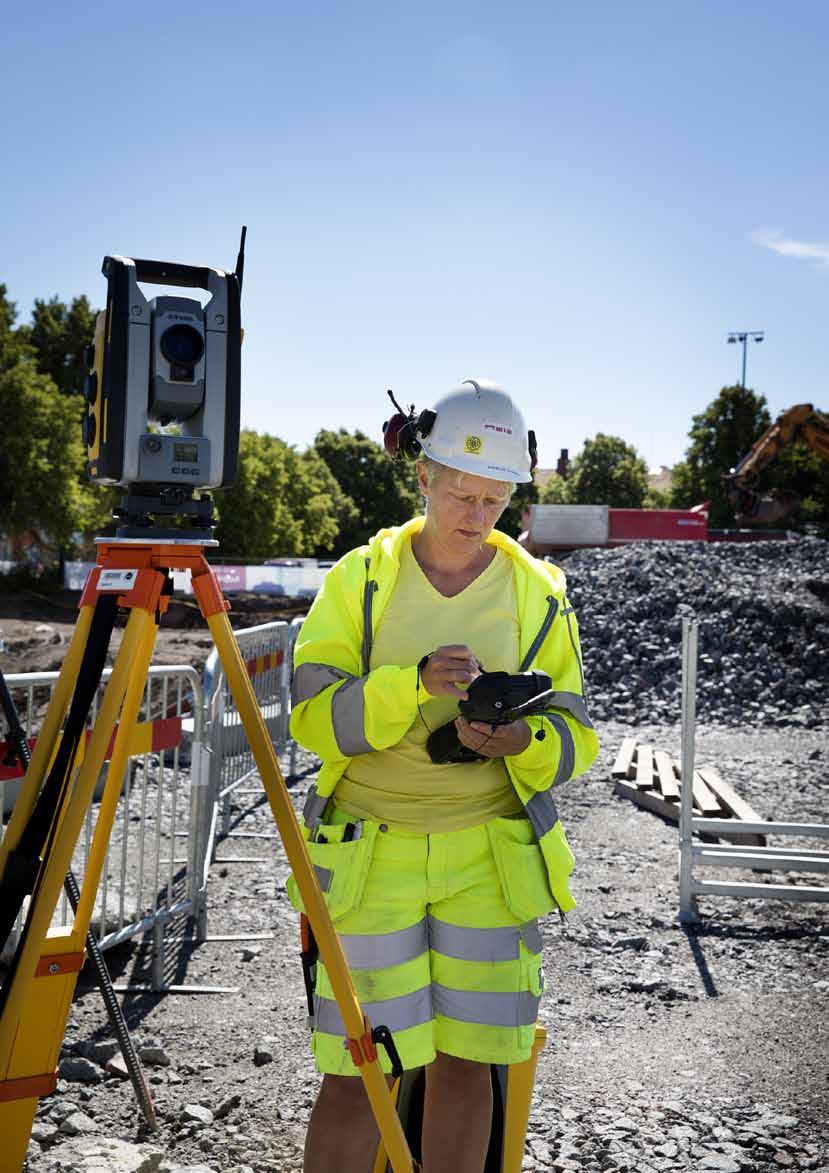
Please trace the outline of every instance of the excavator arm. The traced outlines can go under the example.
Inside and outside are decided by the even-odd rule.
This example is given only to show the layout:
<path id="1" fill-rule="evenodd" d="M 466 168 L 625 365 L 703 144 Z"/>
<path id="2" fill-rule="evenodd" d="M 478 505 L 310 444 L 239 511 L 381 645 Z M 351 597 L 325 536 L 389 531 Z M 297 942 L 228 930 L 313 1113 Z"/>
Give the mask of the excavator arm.
<path id="1" fill-rule="evenodd" d="M 801 404 L 784 411 L 756 442 L 749 451 L 726 476 L 729 498 L 739 524 L 756 525 L 779 521 L 797 506 L 799 499 L 795 493 L 781 493 L 762 497 L 750 487 L 759 472 L 777 457 L 782 448 L 797 442 L 805 443 L 825 459 L 829 459 L 829 418 L 809 404 Z"/>

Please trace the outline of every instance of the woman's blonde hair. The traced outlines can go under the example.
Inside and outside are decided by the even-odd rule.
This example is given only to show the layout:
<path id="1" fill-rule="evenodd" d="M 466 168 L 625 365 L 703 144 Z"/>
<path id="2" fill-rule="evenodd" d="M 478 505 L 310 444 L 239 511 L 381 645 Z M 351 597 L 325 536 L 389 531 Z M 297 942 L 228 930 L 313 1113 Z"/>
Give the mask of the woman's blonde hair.
<path id="1" fill-rule="evenodd" d="M 432 485 L 438 477 L 449 473 L 454 474 L 454 486 L 459 489 L 462 487 L 461 482 L 466 473 L 461 470 L 452 469 L 428 456 L 420 456 L 417 463 L 423 466 L 428 487 Z M 500 486 L 503 491 L 503 499 L 507 502 L 515 490 L 516 486 L 513 482 L 505 481 L 493 481 L 494 485 Z"/>

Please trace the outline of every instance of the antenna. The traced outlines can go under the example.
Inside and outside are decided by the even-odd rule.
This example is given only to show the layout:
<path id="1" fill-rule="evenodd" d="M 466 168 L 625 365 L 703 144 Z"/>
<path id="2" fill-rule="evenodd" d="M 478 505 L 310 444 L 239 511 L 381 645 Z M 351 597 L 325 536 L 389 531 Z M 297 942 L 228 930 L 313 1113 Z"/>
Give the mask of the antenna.
<path id="1" fill-rule="evenodd" d="M 236 263 L 235 273 L 238 279 L 239 289 L 241 295 L 243 279 L 244 263 L 244 252 L 247 227 L 242 225 L 240 245 Z"/>

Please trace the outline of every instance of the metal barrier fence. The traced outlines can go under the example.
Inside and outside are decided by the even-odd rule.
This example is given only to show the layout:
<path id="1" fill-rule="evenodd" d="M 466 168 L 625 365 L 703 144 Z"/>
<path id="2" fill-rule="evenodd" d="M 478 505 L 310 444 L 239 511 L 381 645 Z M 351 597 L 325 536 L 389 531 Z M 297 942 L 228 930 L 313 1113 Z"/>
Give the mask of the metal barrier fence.
<path id="1" fill-rule="evenodd" d="M 209 812 L 204 791 L 204 705 L 202 684 L 195 669 L 187 666 L 156 666 L 150 668 L 107 854 L 90 926 L 104 951 L 140 933 L 154 932 L 151 978 L 153 989 L 163 986 L 165 929 L 176 917 L 199 916 L 206 897 L 205 872 L 201 861 Z M 7 674 L 6 679 L 28 739 L 33 740 L 58 678 L 58 672 Z M 94 828 L 95 812 L 90 807 L 71 867 L 81 884 Z M 20 779 L 5 777 L 0 780 L 0 834 L 20 787 Z M 53 925 L 72 923 L 72 911 L 64 893 L 55 911 Z M 105 671 L 89 718 L 93 724 L 111 669 Z M 102 792 L 107 764 L 96 790 L 96 800 Z M 184 853 L 180 854 L 182 838 L 186 841 Z"/>
<path id="2" fill-rule="evenodd" d="M 208 800 L 213 812 L 204 859 L 206 867 L 213 858 L 217 840 L 231 835 L 231 802 L 233 793 L 257 771 L 250 747 L 215 648 L 205 665 L 204 692 L 207 724 Z M 293 646 L 301 620 L 291 623 L 277 621 L 234 632 L 272 741 L 277 748 L 285 747 L 289 739 L 290 691 Z"/>
<path id="3" fill-rule="evenodd" d="M 771 898 L 799 902 L 829 902 L 829 887 L 801 884 L 766 884 L 741 881 L 721 882 L 696 878 L 693 871 L 695 863 L 710 866 L 744 868 L 766 872 L 777 870 L 829 873 L 829 851 L 760 846 L 704 845 L 693 842 L 693 833 L 766 834 L 784 836 L 802 836 L 821 839 L 829 838 L 829 825 L 696 817 L 692 813 L 692 786 L 682 784 L 680 800 L 680 922 L 693 923 L 700 919 L 695 897 L 702 894 L 738 897 Z M 682 623 L 682 733 L 681 776 L 683 780 L 693 778 L 695 749 L 697 657 L 699 620 L 684 617 Z"/>
<path id="4" fill-rule="evenodd" d="M 203 686 L 196 670 L 188 666 L 151 666 L 142 703 L 92 919 L 92 929 L 104 951 L 138 934 L 153 932 L 150 982 L 154 990 L 165 987 L 165 930 L 175 918 L 194 917 L 196 941 L 207 940 L 207 878 L 218 840 L 233 834 L 254 834 L 231 831 L 232 796 L 257 771 L 249 745 L 215 648 L 206 662 Z M 278 749 L 288 744 L 293 647 L 303 619 L 274 622 L 234 632 L 273 742 Z M 55 672 L 13 674 L 6 677 L 28 739 L 33 741 L 59 675 Z M 90 809 L 71 866 L 81 884 L 94 828 L 94 810 Z M 21 783 L 0 770 L 0 839 Z M 55 926 L 71 922 L 72 910 L 63 894 L 53 917 Z M 111 669 L 105 670 L 89 719 L 94 721 Z M 7 946 L 14 947 L 26 907 Z M 295 771 L 295 747 L 292 742 L 289 772 Z M 96 790 L 96 801 L 103 790 L 105 771 Z"/>

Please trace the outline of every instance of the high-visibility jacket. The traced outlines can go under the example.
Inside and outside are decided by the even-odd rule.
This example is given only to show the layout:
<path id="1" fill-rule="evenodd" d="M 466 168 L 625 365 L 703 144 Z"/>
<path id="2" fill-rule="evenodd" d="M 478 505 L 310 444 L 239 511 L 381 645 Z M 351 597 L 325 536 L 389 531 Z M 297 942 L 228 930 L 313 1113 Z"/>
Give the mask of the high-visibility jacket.
<path id="1" fill-rule="evenodd" d="M 381 530 L 364 546 L 351 551 L 330 569 L 301 629 L 295 645 L 290 729 L 293 738 L 319 756 L 323 763 L 302 815 L 306 835 L 319 823 L 330 796 L 354 755 L 390 748 L 400 740 L 417 718 L 418 667 L 387 665 L 369 669 L 372 640 L 396 582 L 402 545 L 424 527 L 422 515 L 398 527 Z M 535 736 L 521 754 L 504 758 L 506 768 L 533 827 L 546 863 L 552 893 L 562 912 L 576 906 L 568 884 L 574 861 L 551 793 L 553 786 L 583 773 L 597 757 L 599 742 L 587 711 L 577 622 L 566 596 L 566 579 L 560 568 L 537 560 L 509 537 L 493 529 L 486 542 L 504 551 L 512 559 L 520 634 L 519 641 L 520 671 L 537 669 L 550 675 L 555 694 L 544 714 L 527 718 Z"/>

